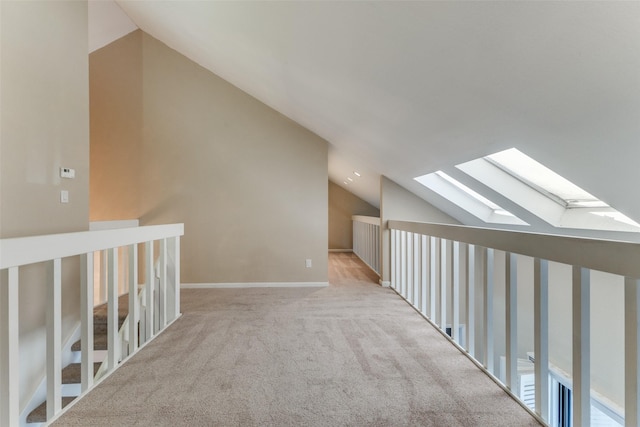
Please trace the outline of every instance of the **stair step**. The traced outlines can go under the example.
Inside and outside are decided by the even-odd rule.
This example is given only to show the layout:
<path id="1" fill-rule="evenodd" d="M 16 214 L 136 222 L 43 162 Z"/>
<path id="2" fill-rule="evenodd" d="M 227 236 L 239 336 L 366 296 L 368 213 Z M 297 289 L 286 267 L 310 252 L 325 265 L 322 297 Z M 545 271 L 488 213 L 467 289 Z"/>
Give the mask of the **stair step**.
<path id="1" fill-rule="evenodd" d="M 73 363 L 65 367 L 62 371 L 62 384 L 77 384 L 81 383 L 81 363 Z M 99 362 L 94 363 L 94 375 L 97 373 L 101 365 L 100 361 Z"/>
<path id="2" fill-rule="evenodd" d="M 102 334 L 94 334 L 94 350 L 107 350 L 107 337 L 106 332 Z M 79 340 L 73 344 L 71 348 L 72 351 L 81 351 L 81 340 Z"/>
<path id="3" fill-rule="evenodd" d="M 31 412 L 27 417 L 27 423 L 43 423 L 47 421 L 47 416 L 46 418 L 47 410 L 47 406 L 45 401 Z M 62 397 L 62 405 L 63 409 L 77 397 Z"/>

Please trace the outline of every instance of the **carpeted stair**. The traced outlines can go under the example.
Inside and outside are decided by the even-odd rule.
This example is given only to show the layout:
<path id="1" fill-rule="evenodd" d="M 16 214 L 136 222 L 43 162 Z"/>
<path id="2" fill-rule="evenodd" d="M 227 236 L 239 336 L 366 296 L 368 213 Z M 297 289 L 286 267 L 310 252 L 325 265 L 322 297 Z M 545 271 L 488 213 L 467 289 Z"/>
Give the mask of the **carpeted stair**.
<path id="1" fill-rule="evenodd" d="M 94 351 L 103 351 L 107 350 L 107 321 L 108 317 L 107 313 L 107 303 L 94 307 Z M 73 363 L 62 369 L 62 385 L 81 384 L 81 363 Z M 32 411 L 27 417 L 27 423 L 42 423 L 46 422 L 46 400 Z M 128 293 L 119 297 L 118 304 L 118 329 L 120 329 L 128 314 Z M 74 400 L 77 396 L 63 396 L 62 401 L 62 407 L 66 406 Z M 71 350 L 79 354 L 81 351 L 81 341 L 79 340 L 72 345 Z M 98 371 L 102 362 L 96 362 L 94 365 L 94 376 Z"/>

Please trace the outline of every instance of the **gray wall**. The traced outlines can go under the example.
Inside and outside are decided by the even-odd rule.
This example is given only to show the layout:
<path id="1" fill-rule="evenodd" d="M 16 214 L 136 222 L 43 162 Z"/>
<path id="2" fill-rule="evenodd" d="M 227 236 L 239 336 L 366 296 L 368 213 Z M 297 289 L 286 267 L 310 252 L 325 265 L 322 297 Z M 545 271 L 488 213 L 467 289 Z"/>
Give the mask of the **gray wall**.
<path id="1" fill-rule="evenodd" d="M 0 109 L 0 233 L 2 238 L 87 230 L 89 205 L 89 127 L 87 5 L 84 1 L 45 1 L 19 2 L 1 1 L 0 5 L 1 15 L 1 69 L 2 103 Z M 19 309 L 20 323 L 20 398 L 22 407 L 44 375 L 45 353 L 45 268 L 41 263 L 20 269 Z M 79 287 L 77 259 L 63 259 L 62 324 L 63 343 L 70 336 L 79 319 Z M 59 167 L 75 168 L 77 178 L 60 180 Z M 60 204 L 60 189 L 69 190 L 69 204 Z"/>
<path id="2" fill-rule="evenodd" d="M 182 281 L 188 283 L 269 282 L 327 282 L 328 199 L 327 180 L 327 142 L 146 34 L 136 32 L 91 54 L 92 104 L 92 149 L 110 150 L 113 143 L 122 157 L 139 157 L 138 172 L 133 172 L 115 156 L 92 158 L 92 207 L 91 216 L 96 219 L 121 219 L 125 214 L 139 216 L 142 225 L 176 222 L 185 222 L 185 235 L 182 240 Z M 107 99 L 94 114 L 93 93 L 118 90 L 119 76 L 105 77 L 98 68 L 98 64 L 109 69 L 109 73 L 119 73 L 119 68 L 104 58 L 118 58 L 121 51 L 128 71 L 138 73 L 138 48 L 141 52 L 142 118 L 137 127 L 134 122 L 126 129 L 121 128 L 129 142 L 116 141 L 118 137 L 109 133 L 109 122 L 120 120 L 121 108 L 138 110 L 136 96 L 132 106 L 124 91 L 113 100 Z M 109 211 L 110 201 L 119 201 L 128 205 Z M 313 260 L 313 268 L 304 268 L 307 257 Z M 103 86 L 96 87 L 94 77 L 102 81 Z M 127 80 L 127 85 L 136 86 L 136 79 Z M 131 196 L 128 190 L 139 193 L 139 198 Z"/>
<path id="3" fill-rule="evenodd" d="M 329 180 L 328 188 L 329 196 L 329 211 L 328 215 L 329 227 L 329 249 L 353 249 L 353 226 L 352 215 L 358 215 L 379 217 L 380 213 L 379 209 L 371 205 L 357 196 Z"/>

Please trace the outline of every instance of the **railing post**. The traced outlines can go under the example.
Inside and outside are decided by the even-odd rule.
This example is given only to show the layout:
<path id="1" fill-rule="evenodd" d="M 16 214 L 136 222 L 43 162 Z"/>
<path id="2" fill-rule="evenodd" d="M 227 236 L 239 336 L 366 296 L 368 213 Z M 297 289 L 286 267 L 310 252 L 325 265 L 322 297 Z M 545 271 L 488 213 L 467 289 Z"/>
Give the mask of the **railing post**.
<path id="1" fill-rule="evenodd" d="M 640 317 L 639 313 L 640 305 L 640 280 L 635 278 L 625 277 L 625 285 L 625 382 L 625 427 L 637 427 L 640 423 L 639 410 L 640 412 L 640 382 L 638 377 L 640 374 Z"/>
<path id="2" fill-rule="evenodd" d="M 119 360 L 118 345 L 118 329 L 119 325 L 118 304 L 118 252 L 118 248 L 112 248 L 107 250 L 108 254 L 108 279 L 107 332 L 107 359 L 108 357 L 107 371 L 112 371 L 116 366 Z"/>
<path id="3" fill-rule="evenodd" d="M 489 373 L 493 374 L 495 366 L 494 353 L 493 309 L 494 268 L 494 250 L 490 248 L 483 248 L 484 267 L 483 288 L 483 305 L 484 327 L 484 338 L 483 342 L 484 352 L 484 364 Z"/>
<path id="4" fill-rule="evenodd" d="M 549 361 L 548 346 L 549 342 L 548 337 L 548 261 L 536 258 L 534 260 L 534 337 L 535 377 L 535 411 L 544 421 L 549 422 Z"/>
<path id="5" fill-rule="evenodd" d="M 467 271 L 466 288 L 466 311 L 467 317 L 466 338 L 467 352 L 475 359 L 475 297 L 476 275 L 476 246 L 471 244 L 467 246 L 466 257 Z"/>
<path id="6" fill-rule="evenodd" d="M 414 234 L 413 237 L 413 305 L 420 311 L 421 296 L 420 291 L 420 245 L 419 245 L 421 238 L 421 234 Z"/>
<path id="7" fill-rule="evenodd" d="M 396 262 L 397 262 L 396 258 L 397 254 L 396 241 L 397 230 L 390 230 L 390 246 L 391 244 L 390 251 L 390 288 L 397 289 L 396 282 L 397 284 L 396 273 L 397 269 Z"/>
<path id="8" fill-rule="evenodd" d="M 413 293 L 413 237 L 413 233 L 408 232 L 406 240 L 406 279 L 406 293 L 405 297 L 410 304 L 414 306 Z"/>
<path id="9" fill-rule="evenodd" d="M 154 290 L 155 276 L 153 264 L 154 255 L 153 252 L 153 241 L 145 242 L 145 257 L 146 295 L 145 326 L 146 326 L 145 337 L 147 341 L 152 338 L 155 332 L 154 323 L 155 316 L 154 315 Z"/>
<path id="10" fill-rule="evenodd" d="M 573 353 L 573 407 L 574 425 L 588 427 L 590 423 L 590 312 L 590 270 L 579 266 L 573 266 Z"/>
<path id="11" fill-rule="evenodd" d="M 406 284 L 407 280 L 406 275 L 406 266 L 407 262 L 406 249 L 406 238 L 407 232 L 402 230 L 400 238 L 400 294 L 406 299 Z"/>
<path id="12" fill-rule="evenodd" d="M 167 239 L 161 239 L 159 243 L 159 249 L 160 251 L 159 258 L 159 330 L 161 330 L 167 325 Z"/>
<path id="13" fill-rule="evenodd" d="M 138 291 L 138 247 L 136 243 L 129 246 L 128 255 L 129 275 L 128 279 L 129 285 L 129 354 L 133 354 L 138 349 L 138 328 L 139 314 Z"/>
<path id="14" fill-rule="evenodd" d="M 452 338 L 456 343 L 460 343 L 459 327 L 460 323 L 459 302 L 460 294 L 459 296 L 460 282 L 460 242 L 454 241 L 453 244 L 452 271 L 453 269 L 452 284 L 452 304 L 451 308 L 452 316 Z"/>
<path id="15" fill-rule="evenodd" d="M 505 279 L 506 287 L 505 300 L 506 346 L 506 385 L 512 391 L 517 392 L 517 359 L 518 354 L 517 337 L 517 255 L 512 253 L 507 252 L 505 259 Z"/>
<path id="16" fill-rule="evenodd" d="M 50 420 L 62 409 L 61 386 L 61 373 L 62 369 L 61 352 L 61 265 L 61 259 L 57 258 L 48 263 L 47 310 L 47 336 L 46 343 L 47 347 L 46 354 L 47 414 L 47 419 Z"/>
<path id="17" fill-rule="evenodd" d="M 171 251 L 173 259 L 173 265 L 174 267 L 172 277 L 172 281 L 174 285 L 173 310 L 173 319 L 177 318 L 180 314 L 180 291 L 181 293 L 180 284 L 180 267 L 181 263 L 180 254 L 180 238 L 177 236 L 170 240 L 171 244 Z"/>
<path id="18" fill-rule="evenodd" d="M 447 317 L 447 301 L 448 283 L 450 276 L 450 272 L 447 265 L 451 257 L 450 251 L 451 247 L 451 242 L 446 239 L 441 239 L 441 249 L 440 258 L 441 262 L 440 271 L 440 328 L 446 332 Z"/>
<path id="19" fill-rule="evenodd" d="M 93 367 L 94 361 L 93 353 L 94 349 L 94 328 L 93 324 L 94 290 L 94 251 L 86 254 L 81 255 L 81 363 L 81 389 L 83 393 L 92 387 L 94 378 L 94 371 Z"/>
<path id="20" fill-rule="evenodd" d="M 422 300 L 421 307 L 421 311 L 426 317 L 427 313 L 427 304 L 428 282 L 428 265 L 429 253 L 428 236 L 422 234 L 421 239 L 421 294 Z"/>
<path id="21" fill-rule="evenodd" d="M 436 324 L 436 286 L 438 282 L 440 261 L 440 248 L 439 239 L 435 237 L 430 237 L 431 242 L 430 259 L 430 307 L 429 318 Z"/>
<path id="22" fill-rule="evenodd" d="M 6 282 L 0 281 L 0 410 L 0 425 L 7 426 L 17 426 L 19 418 L 19 374 L 20 370 L 19 363 L 19 295 L 18 286 L 19 280 L 18 267 L 7 268 L 6 276 L 3 270 L 3 279 L 6 277 Z"/>

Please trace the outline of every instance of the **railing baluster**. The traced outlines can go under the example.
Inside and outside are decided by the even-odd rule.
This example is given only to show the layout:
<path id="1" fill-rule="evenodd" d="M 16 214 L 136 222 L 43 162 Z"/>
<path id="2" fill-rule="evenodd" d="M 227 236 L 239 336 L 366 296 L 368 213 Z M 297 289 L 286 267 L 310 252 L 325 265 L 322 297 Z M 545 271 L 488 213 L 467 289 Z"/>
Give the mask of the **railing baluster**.
<path id="1" fill-rule="evenodd" d="M 47 397 L 47 419 L 50 420 L 62 409 L 61 394 L 61 373 L 62 369 L 61 352 L 61 259 L 57 258 L 48 263 L 47 310 L 47 337 L 46 342 L 47 348 L 46 352 Z"/>
<path id="2" fill-rule="evenodd" d="M 506 352 L 506 384 L 509 389 L 517 393 L 517 334 L 517 255 L 512 253 L 507 252 L 505 259 L 505 294 Z"/>
<path id="3" fill-rule="evenodd" d="M 544 421 L 549 422 L 549 360 L 548 347 L 549 343 L 548 336 L 548 261 L 536 258 L 534 260 L 534 346 L 535 368 L 535 408 L 536 412 Z"/>
<path id="4" fill-rule="evenodd" d="M 173 260 L 173 272 L 172 276 L 173 288 L 173 301 L 172 320 L 177 318 L 180 314 L 180 241 L 179 237 L 175 237 L 170 239 L 170 247 Z"/>
<path id="5" fill-rule="evenodd" d="M 419 244 L 421 237 L 419 234 L 414 234 L 413 239 L 413 298 L 414 302 L 413 303 L 416 308 L 420 310 L 421 297 L 420 290 L 420 246 Z"/>
<path id="6" fill-rule="evenodd" d="M 94 251 L 81 255 L 81 389 L 83 393 L 92 387 L 94 378 L 94 371 L 93 367 L 94 361 L 93 353 L 94 349 L 94 328 L 93 324 L 94 290 Z"/>
<path id="7" fill-rule="evenodd" d="M 406 246 L 406 276 L 407 280 L 406 293 L 405 297 L 410 304 L 414 305 L 413 294 L 413 237 L 413 233 L 407 233 Z"/>
<path id="8" fill-rule="evenodd" d="M 485 261 L 483 287 L 484 321 L 484 363 L 489 373 L 493 374 L 495 366 L 494 353 L 493 309 L 494 267 L 494 250 L 490 248 L 483 248 L 484 257 Z"/>
<path id="9" fill-rule="evenodd" d="M 451 242 L 446 239 L 441 239 L 441 249 L 440 258 L 441 260 L 440 271 L 440 328 L 444 331 L 446 331 L 447 318 L 447 300 L 449 273 L 449 269 L 446 267 L 450 260 L 450 254 Z"/>
<path id="10" fill-rule="evenodd" d="M 640 412 L 640 382 L 638 377 L 640 374 L 640 317 L 639 313 L 640 305 L 640 279 L 626 277 L 624 285 L 625 289 L 625 357 L 625 427 L 637 427 L 640 423 L 639 410 Z"/>
<path id="11" fill-rule="evenodd" d="M 397 268 L 397 249 L 396 244 L 397 230 L 390 230 L 390 239 L 391 243 L 390 252 L 390 287 L 393 289 L 397 289 L 397 280 L 396 276 Z"/>
<path id="12" fill-rule="evenodd" d="M 402 230 L 401 234 L 400 253 L 400 262 L 401 260 L 400 269 L 401 278 L 400 283 L 400 294 L 406 299 L 406 266 L 407 262 L 406 251 L 406 238 L 407 232 Z"/>
<path id="13" fill-rule="evenodd" d="M 11 267 L 6 270 L 5 283 L 0 283 L 0 393 L 0 425 L 8 426 L 18 425 L 19 415 L 19 374 L 20 370 L 19 363 L 19 292 L 18 288 L 19 278 L 19 267 Z"/>
<path id="14" fill-rule="evenodd" d="M 100 303 L 104 303 L 107 302 L 108 296 L 108 251 L 103 249 L 100 253 L 100 281 L 99 285 L 100 297 Z"/>
<path id="15" fill-rule="evenodd" d="M 104 267 L 108 268 L 108 302 L 107 309 L 108 313 L 107 318 L 107 345 L 108 357 L 107 371 L 110 372 L 115 368 L 118 362 L 118 328 L 119 324 L 118 307 L 118 248 L 112 248 L 108 250 L 108 264 Z"/>
<path id="16" fill-rule="evenodd" d="M 167 320 L 167 248 L 166 239 L 161 239 L 159 243 L 159 292 L 159 329 L 162 329 L 166 326 Z"/>
<path id="17" fill-rule="evenodd" d="M 466 253 L 467 274 L 466 287 L 466 311 L 467 317 L 466 338 L 467 352 L 475 359 L 475 300 L 476 274 L 476 259 L 477 253 L 475 245 L 468 245 Z"/>
<path id="18" fill-rule="evenodd" d="M 460 343 L 459 329 L 460 321 L 459 304 L 460 294 L 459 296 L 460 282 L 460 243 L 456 241 L 453 243 L 452 266 L 453 273 L 452 282 L 452 300 L 451 304 L 452 322 L 452 338 L 456 343 Z"/>
<path id="19" fill-rule="evenodd" d="M 129 285 L 129 354 L 133 354 L 138 349 L 138 328 L 139 314 L 138 291 L 138 248 L 137 244 L 129 245 L 128 255 L 129 275 L 128 279 Z"/>
<path id="20" fill-rule="evenodd" d="M 422 296 L 421 310 L 422 314 L 427 315 L 427 304 L 428 282 L 428 267 L 429 252 L 428 237 L 425 235 L 421 235 L 421 298 Z"/>
<path id="21" fill-rule="evenodd" d="M 155 276 L 153 264 L 154 255 L 153 254 L 153 241 L 145 242 L 145 264 L 146 286 L 146 299 L 145 322 L 146 329 L 145 336 L 147 341 L 151 339 L 155 333 L 154 326 L 154 292 Z"/>
<path id="22" fill-rule="evenodd" d="M 573 407 L 574 425 L 588 427 L 590 423 L 590 326 L 590 270 L 579 266 L 573 266 L 573 385 Z"/>
<path id="23" fill-rule="evenodd" d="M 440 257 L 439 244 L 439 239 L 435 237 L 431 237 L 430 264 L 430 310 L 429 317 L 435 324 L 437 315 L 436 310 L 436 286 L 438 282 L 439 272 Z"/>

